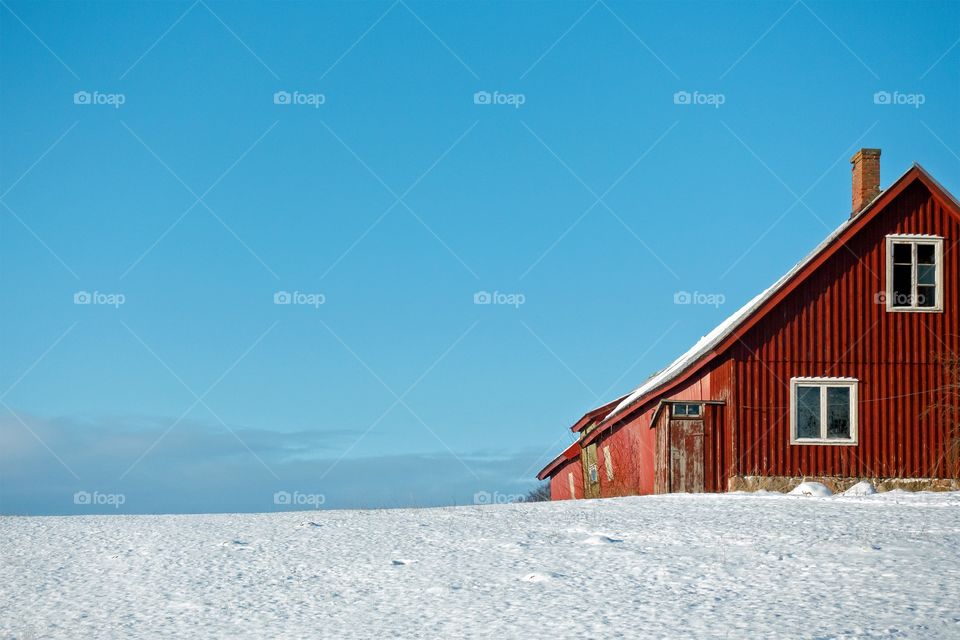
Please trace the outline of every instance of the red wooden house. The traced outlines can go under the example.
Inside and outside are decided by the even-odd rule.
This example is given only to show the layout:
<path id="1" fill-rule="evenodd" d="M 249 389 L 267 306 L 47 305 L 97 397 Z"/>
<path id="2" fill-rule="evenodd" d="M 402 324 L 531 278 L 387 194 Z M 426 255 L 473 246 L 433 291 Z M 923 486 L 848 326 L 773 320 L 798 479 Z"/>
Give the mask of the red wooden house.
<path id="1" fill-rule="evenodd" d="M 960 204 L 920 166 L 916 164 L 885 190 L 879 189 L 880 150 L 863 148 L 853 156 L 853 207 L 851 216 L 800 263 L 669 365 L 632 392 L 584 415 L 572 428 L 579 439 L 540 472 L 538 479 L 550 478 L 553 499 L 675 492 L 709 492 L 760 488 L 787 489 L 806 477 L 840 490 L 863 478 L 884 486 L 956 487 L 957 459 L 948 452 L 957 427 L 930 408 L 947 400 L 945 359 L 960 353 Z"/>

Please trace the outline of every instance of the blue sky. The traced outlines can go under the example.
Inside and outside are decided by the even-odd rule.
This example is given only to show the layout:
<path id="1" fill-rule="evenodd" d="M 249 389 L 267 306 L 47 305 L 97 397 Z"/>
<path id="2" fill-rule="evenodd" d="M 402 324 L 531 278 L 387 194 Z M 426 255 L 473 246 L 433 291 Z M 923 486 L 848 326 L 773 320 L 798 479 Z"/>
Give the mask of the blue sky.
<path id="1" fill-rule="evenodd" d="M 0 513 L 270 511 L 277 491 L 322 497 L 326 507 L 464 504 L 481 491 L 499 498 L 531 489 L 535 472 L 571 440 L 568 428 L 583 412 L 632 389 L 785 271 L 849 214 L 849 156 L 859 146 L 881 147 L 883 186 L 918 161 L 955 193 L 959 191 L 960 3 L 821 3 L 428 2 L 272 3 L 30 3 L 5 0 L 0 3 L 0 286 L 6 312 L 0 315 Z M 676 305 L 680 291 L 714 294 L 723 304 Z M 74 504 L 77 491 L 122 498 L 123 504 Z M 277 292 L 300 293 L 292 304 L 274 304 Z M 474 304 L 477 292 L 498 292 L 492 304 Z"/>

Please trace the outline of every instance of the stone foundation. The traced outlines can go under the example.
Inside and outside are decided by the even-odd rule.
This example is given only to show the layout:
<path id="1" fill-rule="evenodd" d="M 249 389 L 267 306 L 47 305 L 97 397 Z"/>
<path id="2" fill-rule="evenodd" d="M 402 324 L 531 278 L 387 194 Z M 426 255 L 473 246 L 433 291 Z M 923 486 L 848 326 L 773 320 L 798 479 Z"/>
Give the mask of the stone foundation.
<path id="1" fill-rule="evenodd" d="M 728 491 L 744 491 L 751 492 L 761 490 L 780 492 L 788 492 L 804 481 L 812 481 L 822 483 L 834 493 L 841 493 L 863 479 L 869 481 L 881 492 L 897 489 L 912 491 L 949 491 L 960 490 L 960 481 L 953 479 L 923 478 L 876 478 L 822 477 L 809 476 L 797 477 L 775 476 L 733 476 L 728 481 Z"/>

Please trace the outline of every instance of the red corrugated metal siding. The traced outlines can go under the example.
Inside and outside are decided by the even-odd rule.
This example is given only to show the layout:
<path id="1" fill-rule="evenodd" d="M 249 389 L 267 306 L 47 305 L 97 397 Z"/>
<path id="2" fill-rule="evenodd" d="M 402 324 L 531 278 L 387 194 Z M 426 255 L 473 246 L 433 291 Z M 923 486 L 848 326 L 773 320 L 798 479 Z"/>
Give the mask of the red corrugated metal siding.
<path id="1" fill-rule="evenodd" d="M 706 425 L 708 440 L 705 444 L 705 490 L 712 492 L 726 491 L 729 477 L 733 474 L 732 465 L 732 418 L 735 413 L 731 405 L 734 401 L 734 383 L 735 367 L 732 359 L 727 358 L 714 365 L 709 375 L 712 395 L 703 399 L 725 401 L 725 405 L 714 405 L 707 414 L 712 420 Z"/>
<path id="2" fill-rule="evenodd" d="M 645 495 L 653 492 L 654 435 L 649 426 L 650 411 L 638 416 L 626 425 L 606 434 L 597 441 L 598 449 L 598 462 L 601 484 L 601 496 L 606 497 L 629 495 Z M 613 465 L 614 476 L 612 480 L 607 479 L 605 466 L 605 453 L 608 449 L 610 453 Z"/>
<path id="3" fill-rule="evenodd" d="M 579 456 L 562 464 L 550 478 L 551 500 L 566 500 L 576 498 L 583 498 L 584 494 L 582 465 Z M 572 472 L 574 479 L 574 484 L 575 496 L 570 496 L 569 481 L 569 476 Z"/>
<path id="4" fill-rule="evenodd" d="M 960 351 L 960 245 L 960 222 L 940 206 L 923 184 L 915 182 L 762 320 L 730 350 L 735 362 L 736 409 L 730 417 L 736 454 L 734 472 L 746 475 L 823 475 L 901 477 L 931 477 L 944 449 L 945 428 L 931 415 L 923 415 L 944 380 L 936 355 Z M 849 376 L 859 379 L 859 444 L 855 446 L 790 445 L 789 438 L 789 380 L 797 376 Z M 887 233 L 932 234 L 944 236 L 944 313 L 891 313 L 875 301 L 875 294 L 885 291 Z"/>
<path id="5" fill-rule="evenodd" d="M 705 409 L 704 442 L 704 490 L 708 492 L 718 492 L 725 491 L 727 487 L 727 477 L 725 444 L 727 431 L 725 419 L 726 409 L 725 405 L 708 405 Z"/>
<path id="6" fill-rule="evenodd" d="M 602 457 L 598 458 L 601 481 L 601 495 L 605 497 L 638 494 L 642 495 L 651 494 L 657 490 L 656 475 L 658 468 L 662 471 L 664 460 L 658 466 L 658 456 L 662 458 L 662 447 L 658 450 L 657 441 L 658 430 L 665 424 L 664 416 L 669 416 L 669 410 L 663 410 L 657 428 L 651 429 L 650 423 L 657 406 L 655 402 L 623 424 L 602 435 L 597 441 L 599 456 L 605 447 L 609 447 L 614 464 L 614 481 L 607 481 Z M 705 490 L 710 491 L 726 491 L 732 455 L 730 437 L 730 412 L 722 406 L 712 406 L 706 413 L 704 457 Z M 732 395 L 734 366 L 729 358 L 713 364 L 702 376 L 693 379 L 687 384 L 664 398 L 671 400 L 719 400 L 730 402 Z"/>

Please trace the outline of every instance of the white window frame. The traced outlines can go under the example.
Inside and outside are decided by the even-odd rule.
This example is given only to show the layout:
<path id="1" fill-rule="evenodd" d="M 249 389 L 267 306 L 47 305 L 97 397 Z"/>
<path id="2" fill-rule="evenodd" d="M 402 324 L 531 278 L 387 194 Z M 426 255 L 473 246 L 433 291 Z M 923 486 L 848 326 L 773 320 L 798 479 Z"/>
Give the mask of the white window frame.
<path id="1" fill-rule="evenodd" d="M 859 379 L 854 378 L 832 377 L 795 377 L 790 379 L 790 445 L 815 445 L 856 446 L 858 442 L 858 415 L 859 411 L 858 396 Z M 821 438 L 797 438 L 797 390 L 798 386 L 815 386 L 820 387 L 820 416 Z M 831 387 L 840 388 L 850 388 L 850 437 L 843 439 L 825 437 L 827 426 L 827 413 L 826 390 Z"/>
<path id="2" fill-rule="evenodd" d="M 608 481 L 612 481 L 614 478 L 614 474 L 612 460 L 610 453 L 609 446 L 603 446 L 603 452 L 605 467 L 606 477 Z"/>
<path id="3" fill-rule="evenodd" d="M 943 252 L 944 238 L 939 236 L 910 234 L 892 234 L 886 236 L 886 292 L 885 299 L 887 312 L 926 313 L 942 313 L 944 308 L 943 293 L 944 289 L 943 276 Z M 893 248 L 895 243 L 912 244 L 913 267 L 911 279 L 911 295 L 914 295 L 917 287 L 917 273 L 916 246 L 922 244 L 935 246 L 936 276 L 936 305 L 931 307 L 918 307 L 914 299 L 912 306 L 894 306 L 894 253 Z"/>

